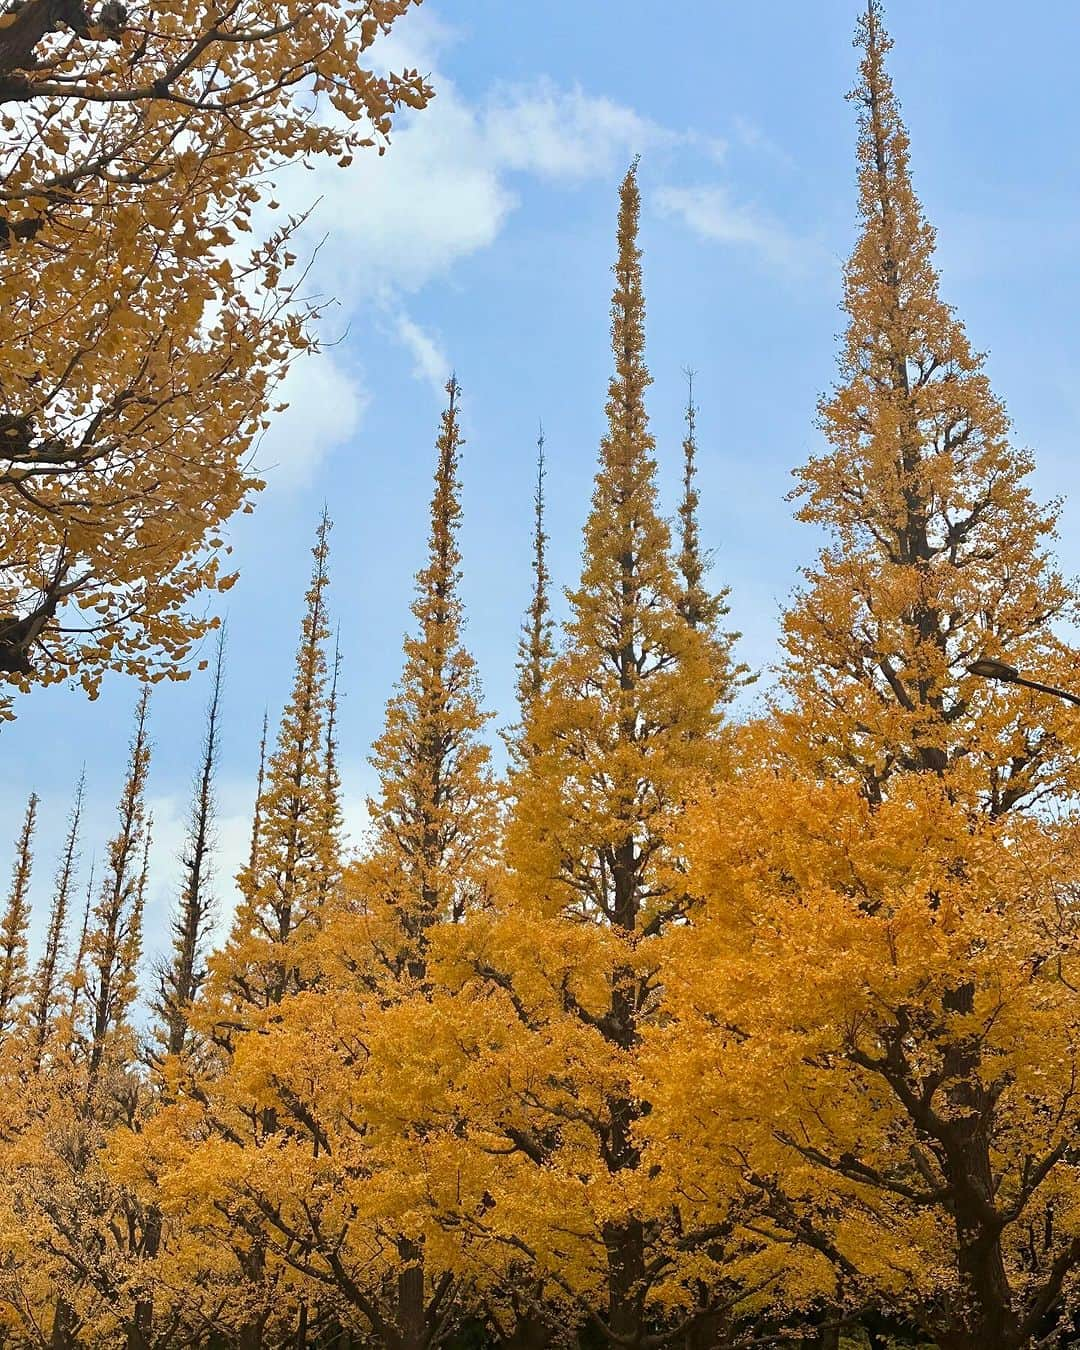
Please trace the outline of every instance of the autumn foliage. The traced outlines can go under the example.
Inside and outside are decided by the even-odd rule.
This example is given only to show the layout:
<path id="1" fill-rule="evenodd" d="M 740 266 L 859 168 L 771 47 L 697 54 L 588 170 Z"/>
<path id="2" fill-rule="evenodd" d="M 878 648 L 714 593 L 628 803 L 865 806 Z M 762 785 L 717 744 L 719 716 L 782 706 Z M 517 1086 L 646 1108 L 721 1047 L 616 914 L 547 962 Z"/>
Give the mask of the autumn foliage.
<path id="1" fill-rule="evenodd" d="M 27 939 L 38 797 L 27 802 L 0 921 L 0 1345 L 245 1350 L 472 1347 L 685 1350 L 777 1346 L 1023 1350 L 1073 1344 L 1080 1315 L 1080 841 L 1073 809 L 1080 739 L 1067 705 L 968 668 L 1000 657 L 1067 686 L 1077 660 L 1063 633 L 1078 597 L 1051 560 L 1055 510 L 1036 504 L 1002 404 L 939 285 L 932 231 L 916 195 L 878 0 L 858 24 L 858 239 L 846 268 L 838 381 L 818 409 L 825 447 L 797 472 L 796 509 L 828 536 L 783 619 L 783 659 L 772 695 L 741 721 L 732 702 L 747 681 L 699 523 L 697 406 L 691 382 L 674 530 L 659 496 L 660 447 L 650 421 L 638 164 L 619 187 L 605 428 L 564 624 L 553 623 L 542 432 L 533 506 L 532 578 L 517 649 L 518 699 L 500 769 L 462 601 L 462 388 L 452 377 L 435 442 L 430 520 L 401 667 L 371 759 L 377 782 L 358 849 L 346 847 L 342 795 L 329 516 L 318 522 L 288 702 L 260 750 L 249 855 L 231 913 L 214 872 L 215 772 L 228 695 L 219 643 L 166 961 L 138 1002 L 149 847 L 150 704 L 142 685 L 114 836 L 85 887 L 80 866 L 85 784 L 76 791 L 39 954 Z M 20 250 L 86 302 L 75 328 L 31 315 L 29 284 L 0 269 L 15 365 L 0 387 L 10 484 L 9 624 L 0 641 L 17 683 L 76 670 L 92 688 L 104 665 L 151 674 L 199 634 L 183 607 L 202 584 L 221 584 L 208 536 L 251 489 L 242 460 L 281 364 L 308 340 L 284 272 L 289 227 L 261 246 L 244 280 L 222 231 L 248 220 L 265 157 L 351 152 L 385 136 L 395 107 L 427 98 L 421 80 L 365 75 L 358 58 L 409 2 L 280 9 L 275 25 L 245 6 L 159 18 L 29 0 L 0 19 L 0 95 L 43 119 L 4 183 L 0 265 Z M 75 163 L 58 182 L 52 116 L 62 109 L 102 126 L 102 162 Z M 301 78 L 330 99 L 348 129 L 302 116 L 290 92 Z M 80 289 L 85 247 L 110 251 L 99 297 Z M 105 617 L 97 637 L 68 635 L 65 614 L 97 604 Z M 161 342 L 184 354 L 175 393 L 160 403 Z M 179 288 L 195 298 L 166 330 L 145 323 Z M 86 528 L 67 516 L 68 491 L 96 502 Z M 194 469 L 212 428 L 221 481 Z M 153 510 L 133 507 L 142 473 L 154 475 Z M 114 121 L 99 91 L 127 91 Z"/>
<path id="2" fill-rule="evenodd" d="M 185 673 L 179 665 L 208 625 L 190 606 L 201 590 L 231 585 L 220 530 L 260 486 L 250 456 L 291 360 L 318 342 L 295 251 L 296 216 L 275 223 L 274 174 L 288 163 L 329 158 L 345 167 L 356 152 L 384 149 L 398 108 L 423 106 L 432 92 L 415 71 L 383 77 L 368 68 L 371 47 L 417 0 L 263 4 L 250 0 L 158 6 L 104 0 L 91 13 L 80 0 L 21 0 L 0 13 L 0 399 L 0 524 L 5 546 L 0 584 L 0 673 L 9 691 L 75 677 L 94 693 L 106 668 L 150 676 Z"/>

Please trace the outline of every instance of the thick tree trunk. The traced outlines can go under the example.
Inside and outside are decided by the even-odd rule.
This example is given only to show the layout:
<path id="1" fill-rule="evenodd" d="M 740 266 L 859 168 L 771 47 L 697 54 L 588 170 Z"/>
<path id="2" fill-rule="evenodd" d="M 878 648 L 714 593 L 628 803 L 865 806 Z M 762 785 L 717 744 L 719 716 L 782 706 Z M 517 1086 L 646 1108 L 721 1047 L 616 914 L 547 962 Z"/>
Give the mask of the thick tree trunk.
<path id="1" fill-rule="evenodd" d="M 400 1350 L 425 1350 L 427 1339 L 424 1269 L 422 1248 L 416 1243 L 403 1238 L 398 1245 L 399 1258 L 404 1266 L 397 1278 L 398 1323 L 400 1334 Z"/>
<path id="2" fill-rule="evenodd" d="M 306 1301 L 301 1301 L 298 1314 L 296 1334 L 294 1340 L 294 1350 L 308 1350 L 308 1309 Z"/>
<path id="3" fill-rule="evenodd" d="M 74 1313 L 70 1305 L 60 1298 L 55 1307 L 49 1343 L 50 1350 L 67 1350 L 75 1344 L 73 1337 L 75 1322 Z"/>
<path id="4" fill-rule="evenodd" d="M 550 1327 L 539 1318 L 528 1315 L 518 1319 L 512 1331 L 504 1338 L 497 1342 L 501 1350 L 548 1350 L 552 1343 L 552 1332 Z"/>
<path id="5" fill-rule="evenodd" d="M 733 1343 L 731 1338 L 730 1321 L 726 1315 L 715 1311 L 704 1313 L 694 1321 L 683 1342 L 686 1350 L 729 1350 Z"/>
<path id="6" fill-rule="evenodd" d="M 613 1339 L 619 1344 L 633 1344 L 643 1331 L 642 1323 L 641 1290 L 645 1272 L 645 1248 L 643 1228 L 639 1221 L 632 1219 L 622 1223 L 605 1225 L 604 1240 L 607 1253 L 608 1277 L 608 1311 L 607 1320 Z"/>
<path id="7" fill-rule="evenodd" d="M 154 1306 L 152 1292 L 136 1300 L 132 1318 L 127 1330 L 127 1350 L 151 1350 L 153 1339 L 153 1320 Z M 162 1218 L 160 1210 L 153 1206 L 146 1216 L 141 1255 L 148 1259 L 155 1258 L 159 1251 L 162 1232 Z"/>
<path id="8" fill-rule="evenodd" d="M 241 1326 L 238 1335 L 238 1350 L 263 1350 L 266 1314 L 261 1312 Z M 244 1275 L 253 1289 L 260 1288 L 265 1268 L 265 1254 L 262 1246 L 257 1240 L 241 1258 Z"/>
<path id="9" fill-rule="evenodd" d="M 1000 1239 L 1004 1225 L 995 1203 L 995 1185 L 990 1150 L 993 1110 L 977 1077 L 980 1055 L 978 1044 L 961 1041 L 949 1053 L 953 1061 L 947 1064 L 958 1081 L 948 1094 L 955 1116 L 943 1138 L 952 1193 L 957 1245 L 957 1264 L 963 1305 L 957 1308 L 956 1324 L 940 1339 L 944 1350 L 1018 1350 L 1020 1343 L 1019 1319 L 1013 1306 L 1013 1295 L 1004 1262 Z M 968 983 L 946 992 L 943 1001 L 946 1012 L 968 1014 L 974 1006 L 974 986 Z"/>

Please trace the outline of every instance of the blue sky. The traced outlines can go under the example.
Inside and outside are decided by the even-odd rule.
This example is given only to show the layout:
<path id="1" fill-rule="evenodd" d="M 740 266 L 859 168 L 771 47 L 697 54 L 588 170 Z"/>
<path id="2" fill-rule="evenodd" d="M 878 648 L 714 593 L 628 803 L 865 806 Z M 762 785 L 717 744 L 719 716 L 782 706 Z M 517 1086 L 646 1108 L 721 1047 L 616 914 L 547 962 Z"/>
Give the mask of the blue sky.
<path id="1" fill-rule="evenodd" d="M 334 516 L 333 599 L 344 648 L 342 750 L 349 819 L 358 830 L 373 777 L 365 759 L 398 669 L 414 573 L 422 561 L 441 383 L 452 366 L 464 387 L 464 585 L 471 643 L 499 724 L 511 720 L 514 648 L 529 583 L 530 500 L 538 419 L 546 427 L 552 566 L 559 584 L 574 582 L 610 366 L 607 329 L 617 181 L 640 152 L 653 418 L 668 509 L 675 507 L 685 366 L 697 370 L 703 535 L 716 554 L 715 577 L 730 585 L 742 659 L 764 672 L 774 658 L 778 614 L 817 540 L 789 514 L 790 470 L 819 446 L 814 404 L 833 379 L 841 267 L 854 235 L 854 114 L 842 97 L 855 81 L 854 0 L 776 0 L 768 6 L 689 0 L 659 9 L 643 0 L 428 0 L 395 31 L 382 59 L 431 71 L 439 96 L 424 114 L 404 120 L 386 159 L 292 175 L 281 187 L 289 207 L 320 201 L 307 236 L 317 288 L 338 298 L 323 331 L 340 342 L 290 377 L 291 410 L 277 420 L 259 453 L 270 486 L 230 534 L 242 579 L 227 598 L 230 635 L 220 796 L 220 896 L 226 913 L 250 818 L 258 732 L 264 705 L 274 719 L 287 692 L 314 525 L 324 499 Z M 1062 0 L 1045 0 L 1034 19 L 1001 0 L 892 0 L 893 72 L 911 133 L 916 184 L 938 233 L 943 292 L 964 320 L 1015 420 L 1015 440 L 1036 450 L 1038 495 L 1066 497 L 1059 551 L 1066 573 L 1080 572 L 1080 280 L 1080 193 L 1073 69 L 1080 10 Z M 1 731 L 0 848 L 10 850 L 28 791 L 43 796 L 34 892 L 41 918 L 73 782 L 85 759 L 90 790 L 84 862 L 110 834 L 137 688 L 116 677 L 92 705 L 78 691 L 41 690 L 19 702 L 17 722 Z M 150 956 L 162 948 L 207 688 L 199 677 L 154 691 L 151 793 L 157 836 L 146 942 Z"/>

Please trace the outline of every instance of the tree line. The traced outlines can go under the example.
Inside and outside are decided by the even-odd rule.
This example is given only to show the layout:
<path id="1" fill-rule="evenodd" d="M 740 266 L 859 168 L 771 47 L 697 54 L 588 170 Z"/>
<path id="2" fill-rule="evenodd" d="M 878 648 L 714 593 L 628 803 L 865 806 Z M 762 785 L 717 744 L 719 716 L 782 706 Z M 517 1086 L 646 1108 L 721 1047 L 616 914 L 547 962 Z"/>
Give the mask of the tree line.
<path id="1" fill-rule="evenodd" d="M 773 1346 L 1022 1350 L 1073 1345 L 1080 1273 L 1080 934 L 1077 927 L 1079 726 L 1067 703 L 969 669 L 994 658 L 1067 688 L 1077 655 L 1061 634 L 1078 601 L 1049 554 L 1058 512 L 1030 495 L 1031 456 L 1010 443 L 1008 418 L 957 316 L 940 297 L 932 230 L 915 193 L 879 0 L 858 21 L 858 238 L 845 270 L 838 381 L 818 409 L 826 447 L 797 472 L 797 513 L 828 537 L 783 615 L 783 662 L 759 713 L 737 720 L 730 705 L 748 677 L 700 536 L 695 391 L 688 398 L 681 498 L 670 525 L 657 495 L 657 447 L 649 426 L 637 164 L 619 188 L 607 421 L 565 624 L 552 622 L 542 441 L 537 469 L 531 593 L 518 643 L 518 712 L 498 771 L 460 593 L 461 387 L 451 378 L 438 433 L 428 539 L 399 677 L 371 756 L 378 780 L 360 849 L 344 841 L 337 718 L 340 658 L 331 643 L 330 519 L 319 521 L 291 691 L 274 737 L 264 723 L 248 857 L 223 941 L 215 945 L 214 783 L 224 702 L 219 640 L 166 961 L 147 984 L 141 955 L 151 823 L 148 683 L 205 631 L 183 618 L 187 599 L 218 574 L 186 562 L 237 503 L 200 478 L 219 515 L 171 538 L 161 517 L 175 482 L 138 490 L 125 474 L 162 473 L 116 429 L 98 473 L 117 570 L 86 584 L 105 606 L 129 603 L 145 525 L 160 567 L 147 601 L 93 639 L 65 636 L 82 592 L 59 595 L 13 553 L 7 666 L 15 688 L 76 669 L 92 687 L 109 664 L 143 675 L 116 828 L 96 877 L 79 872 L 84 784 L 77 787 L 40 953 L 28 950 L 28 897 L 39 799 L 30 796 L 0 925 L 0 1337 L 5 1347 L 249 1350 L 472 1347 L 679 1350 Z M 74 502 L 99 451 L 44 450 L 40 430 L 67 396 L 9 435 L 14 482 L 28 465 L 66 463 L 5 512 L 28 522 L 47 489 L 59 531 L 26 552 L 74 579 L 97 547 Z M 358 5 L 359 37 L 334 26 L 279 71 L 256 132 L 269 136 L 292 75 L 333 57 L 324 87 L 383 109 L 428 95 L 416 74 L 342 93 L 348 61 L 407 5 Z M 87 44 L 134 41 L 119 5 L 65 36 L 46 61 L 6 67 L 43 0 L 28 0 L 0 25 L 0 76 L 44 99 L 75 97 L 58 72 Z M 3 248 L 33 248 L 112 190 L 117 166 L 84 177 L 6 218 Z M 170 193 L 202 182 L 158 88 L 146 131 Z M 257 103 L 240 70 L 199 67 L 226 15 L 166 87 L 201 69 L 211 131 L 230 99 Z M 195 434 L 205 427 L 183 384 L 165 401 Z M 109 394 L 100 380 L 69 405 L 93 424 Z M 308 37 L 312 9 L 283 7 L 281 31 Z M 265 416 L 266 366 L 251 357 L 258 387 L 245 407 Z M 237 474 L 249 440 L 221 424 Z"/>

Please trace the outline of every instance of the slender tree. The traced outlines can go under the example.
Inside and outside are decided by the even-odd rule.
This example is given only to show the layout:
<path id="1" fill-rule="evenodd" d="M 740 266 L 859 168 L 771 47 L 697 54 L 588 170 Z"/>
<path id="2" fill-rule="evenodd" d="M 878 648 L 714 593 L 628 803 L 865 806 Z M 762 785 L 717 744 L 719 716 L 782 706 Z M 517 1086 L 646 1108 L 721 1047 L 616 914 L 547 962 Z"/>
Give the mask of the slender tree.
<path id="1" fill-rule="evenodd" d="M 327 671 L 325 646 L 329 636 L 327 605 L 330 518 L 324 510 L 316 532 L 311 580 L 306 596 L 292 692 L 282 716 L 276 747 L 268 762 L 256 802 L 251 857 L 236 879 L 242 896 L 226 947 L 213 959 L 212 1002 L 222 1018 L 219 1033 L 234 1025 L 243 1026 L 308 981 L 305 949 L 320 923 L 326 876 L 337 867 L 338 838 L 326 832 L 327 810 Z"/>
<path id="2" fill-rule="evenodd" d="M 463 642 L 464 613 L 460 592 L 460 385 L 451 377 L 437 445 L 427 564 L 418 572 L 412 610 L 417 627 L 404 643 L 404 668 L 371 760 L 379 775 L 379 794 L 368 803 L 373 825 L 368 854 L 348 878 L 352 902 L 343 924 L 352 933 L 334 943 L 345 955 L 365 1008 L 419 1008 L 432 997 L 431 942 L 440 928 L 458 924 L 487 897 L 495 839 L 497 802 L 488 749 L 480 737 L 486 721 L 475 663 Z M 371 1297 L 366 1315 L 376 1332 L 401 1350 L 423 1350 L 438 1343 L 451 1326 L 456 1280 L 447 1269 L 433 1268 L 423 1232 L 388 1213 L 375 1221 L 370 1242 L 391 1244 L 399 1266 L 378 1296 Z M 423 1176 L 413 1148 L 383 1131 L 372 1143 L 398 1188 L 403 1212 L 423 1201 L 416 1189 Z M 402 1103 L 392 1107 L 407 1140 L 421 1139 L 425 1124 Z"/>
<path id="3" fill-rule="evenodd" d="M 88 951 L 93 900 L 96 877 L 96 859 L 92 856 L 84 894 L 83 911 L 79 932 L 79 939 L 66 977 L 69 993 L 67 1020 L 69 1033 L 73 1035 L 78 1023 L 80 997 L 86 992 L 86 959 Z"/>
<path id="4" fill-rule="evenodd" d="M 21 1001 L 28 990 L 27 931 L 29 919 L 29 889 L 33 860 L 32 849 L 39 799 L 36 793 L 31 793 L 17 842 L 11 886 L 0 925 L 0 1038 L 7 1037 L 19 1019 Z"/>
<path id="5" fill-rule="evenodd" d="M 254 871 L 257 865 L 263 805 L 268 737 L 268 711 L 264 709 L 259 749 L 259 763 L 256 782 L 256 790 L 253 814 L 248 863 L 249 870 Z"/>
<path id="6" fill-rule="evenodd" d="M 1057 508 L 1039 509 L 1029 494 L 1030 455 L 1008 444 L 1009 421 L 959 320 L 941 298 L 934 260 L 935 237 L 912 186 L 908 137 L 884 61 L 890 46 L 878 0 L 869 0 L 856 41 L 862 50 L 861 80 L 852 97 L 859 109 L 858 164 L 860 234 L 844 274 L 844 305 L 848 320 L 840 355 L 840 383 L 820 405 L 820 423 L 831 448 L 808 463 L 798 474 L 799 518 L 827 529 L 833 536 L 783 624 L 787 661 L 781 679 L 794 711 L 781 715 L 795 759 L 817 772 L 859 780 L 870 801 L 879 801 L 896 772 L 913 769 L 945 776 L 952 790 L 980 796 L 995 814 L 1038 799 L 1047 789 L 1075 782 L 1074 723 L 1057 704 L 971 677 L 965 667 L 978 657 L 1006 655 L 1014 663 L 1069 680 L 1076 657 L 1054 638 L 1050 625 L 1073 611 L 1073 598 L 1043 550 L 1054 530 Z"/>
<path id="7" fill-rule="evenodd" d="M 344 823 L 342 804 L 342 789 L 338 758 L 338 728 L 339 682 L 342 659 L 340 647 L 340 632 L 336 633 L 326 713 L 326 726 L 323 753 L 323 777 L 320 807 L 321 815 L 321 831 L 324 842 L 323 865 L 316 882 L 320 906 L 326 905 L 340 884 L 342 872 L 342 835 Z"/>
<path id="8" fill-rule="evenodd" d="M 663 994 L 650 953 L 693 904 L 671 838 L 690 781 L 710 762 L 721 724 L 724 664 L 714 634 L 686 622 L 669 530 L 658 510 L 654 445 L 646 413 L 645 311 L 637 234 L 640 200 L 635 164 L 621 184 L 612 314 L 613 374 L 578 587 L 570 593 L 566 643 L 532 705 L 524 734 L 533 750 L 515 772 L 506 842 L 507 883 L 499 899 L 500 920 L 477 934 L 473 962 L 507 1031 L 496 1031 L 490 1071 L 503 1086 L 494 1116 L 477 1108 L 476 1132 L 501 1131 L 508 1162 L 487 1184 L 491 1200 L 478 1224 L 485 1236 L 533 1263 L 538 1277 L 587 1309 L 597 1333 L 616 1344 L 640 1344 L 666 1317 L 652 1299 L 657 1280 L 671 1274 L 675 1252 L 663 1248 L 668 1220 L 651 1208 L 649 1180 L 640 1172 L 635 1132 L 649 1105 L 638 1092 L 636 1062 L 643 1027 L 660 1014 Z M 515 1197 L 522 1190 L 533 1198 L 531 1222 Z"/>
<path id="9" fill-rule="evenodd" d="M 148 721 L 150 690 L 144 686 L 137 704 L 126 777 L 119 803 L 119 829 L 110 843 L 98 900 L 94 908 L 85 946 L 85 960 L 89 968 L 88 981 L 89 1087 L 92 1092 L 112 1041 L 130 1029 L 129 1018 L 136 995 L 135 968 L 141 943 L 141 918 L 145 885 L 146 848 L 148 837 L 145 798 L 151 751 Z"/>
<path id="10" fill-rule="evenodd" d="M 518 645 L 517 674 L 517 691 L 519 711 L 523 723 L 527 720 L 533 701 L 542 693 L 554 654 L 553 623 L 550 613 L 550 594 L 551 580 L 547 558 L 548 537 L 545 526 L 545 437 L 541 426 L 537 444 L 537 468 L 534 498 L 533 558 L 532 563 L 533 589 Z"/>
<path id="11" fill-rule="evenodd" d="M 188 1046 L 191 1007 L 205 978 L 206 946 L 214 899 L 211 892 L 215 805 L 214 784 L 220 745 L 220 725 L 224 670 L 224 629 L 217 642 L 200 766 L 194 779 L 187 837 L 181 857 L 182 885 L 177 912 L 173 919 L 173 956 L 159 978 L 155 1010 L 162 1023 L 161 1042 L 166 1053 L 178 1057 Z"/>
<path id="12" fill-rule="evenodd" d="M 257 1205 L 265 1197 L 264 1146 L 270 1142 L 281 1160 L 303 1129 L 304 1103 L 290 1091 L 291 1057 L 275 1055 L 272 1040 L 291 1001 L 317 988 L 315 944 L 338 867 L 340 806 L 332 723 L 337 691 L 329 687 L 326 658 L 330 518 L 324 510 L 316 532 L 311 579 L 306 593 L 291 696 L 282 714 L 276 746 L 267 758 L 265 715 L 250 855 L 237 880 L 242 895 L 225 947 L 209 957 L 204 981 L 199 960 L 208 907 L 208 854 L 212 845 L 213 777 L 220 726 L 222 667 L 217 664 L 200 769 L 196 779 L 186 881 L 173 961 L 159 1004 L 165 1009 L 165 1048 L 181 1054 L 196 1044 L 207 1051 L 192 1058 L 189 1074 L 173 1075 L 166 1060 L 160 1110 L 127 1145 L 131 1176 L 139 1179 L 131 1209 L 140 1215 L 140 1256 L 155 1259 L 131 1318 L 135 1328 L 164 1324 L 171 1310 L 157 1307 L 152 1271 L 181 1264 L 191 1282 L 217 1299 L 234 1342 L 246 1350 L 259 1350 L 294 1305 L 281 1306 L 272 1250 L 275 1229 Z M 218 1202 L 220 1228 L 198 1220 L 201 1237 L 193 1246 L 171 1247 L 159 1200 L 157 1169 L 186 1149 L 194 1167 L 208 1138 L 219 1151 L 217 1168 L 229 1191 Z M 286 1166 L 279 1179 L 295 1185 L 298 1173 Z M 225 1260 L 234 1263 L 229 1279 L 220 1273 Z M 192 993 L 185 1001 L 177 997 L 184 984 Z"/>
<path id="13" fill-rule="evenodd" d="M 368 803 L 374 829 L 369 858 L 357 880 L 371 898 L 379 897 L 388 924 L 377 944 L 380 962 L 395 980 L 406 977 L 423 984 L 427 975 L 427 936 L 434 924 L 460 920 L 482 896 L 494 838 L 495 796 L 489 767 L 490 753 L 479 736 L 490 714 L 483 712 L 475 662 L 461 641 L 464 618 L 459 588 L 461 558 L 457 540 L 461 517 L 459 473 L 459 384 L 451 377 L 438 441 L 427 563 L 418 575 L 412 611 L 418 628 L 404 642 L 405 664 L 397 690 L 387 705 L 384 728 L 371 757 L 379 778 L 379 794 Z"/>
<path id="14" fill-rule="evenodd" d="M 60 986 L 64 939 L 72 893 L 75 884 L 78 859 L 79 834 L 85 793 L 85 767 L 77 783 L 66 836 L 55 879 L 44 950 L 35 972 L 32 993 L 31 1021 L 37 1052 L 40 1056 L 55 1020 L 57 998 Z"/>
<path id="15" fill-rule="evenodd" d="M 703 588 L 703 579 L 707 560 L 701 552 L 698 516 L 700 498 L 696 485 L 697 467 L 696 406 L 693 391 L 694 372 L 688 368 L 686 372 L 688 391 L 685 413 L 686 433 L 683 442 L 684 469 L 683 478 L 683 494 L 678 511 L 680 548 L 677 561 L 682 582 L 681 610 L 688 623 L 695 627 L 714 619 L 721 602 L 706 595 Z"/>

